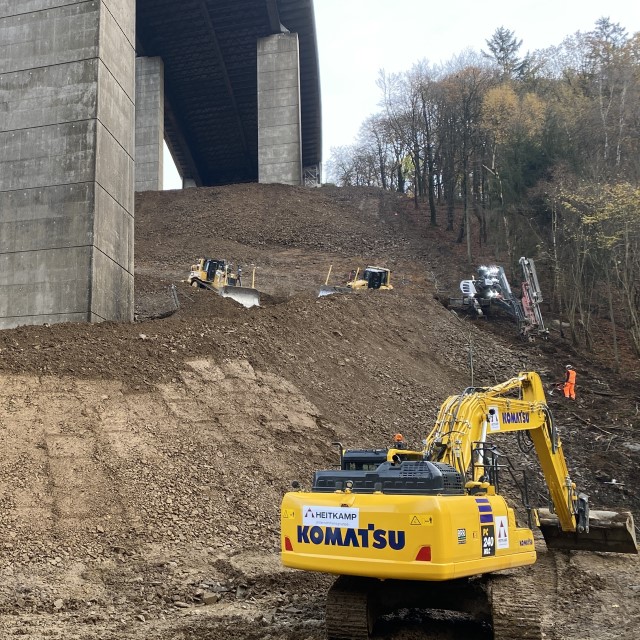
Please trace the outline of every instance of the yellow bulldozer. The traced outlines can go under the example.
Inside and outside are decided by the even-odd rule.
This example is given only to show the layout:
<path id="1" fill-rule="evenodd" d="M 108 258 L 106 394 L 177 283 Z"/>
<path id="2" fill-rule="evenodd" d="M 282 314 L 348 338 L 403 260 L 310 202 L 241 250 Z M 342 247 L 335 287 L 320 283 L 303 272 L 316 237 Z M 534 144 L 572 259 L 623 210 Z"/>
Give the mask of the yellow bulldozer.
<path id="1" fill-rule="evenodd" d="M 404 608 L 414 607 L 460 611 L 492 626 L 495 640 L 543 638 L 539 607 L 531 591 L 516 580 L 533 579 L 530 571 L 513 572 L 511 585 L 499 571 L 532 565 L 538 561 L 533 528 L 540 528 L 548 550 L 561 549 L 638 554 L 632 514 L 628 512 L 590 511 L 589 501 L 570 478 L 556 424 L 547 405 L 541 380 L 536 372 L 524 372 L 500 385 L 484 388 L 470 388 L 444 401 L 432 430 L 419 450 L 410 450 L 401 438 L 390 448 L 345 450 L 340 444 L 340 469 L 315 471 L 311 491 L 296 489 L 285 494 L 281 506 L 281 560 L 286 567 L 339 575 L 329 591 L 326 603 L 327 638 L 338 640 L 369 639 L 379 616 Z M 518 522 L 514 508 L 501 493 L 500 477 L 509 468 L 491 437 L 514 432 L 520 445 L 536 453 L 550 497 L 551 510 L 532 507 L 524 484 L 521 519 L 527 518 L 526 525 Z"/>
<path id="2" fill-rule="evenodd" d="M 360 290 L 369 289 L 392 290 L 393 286 L 391 283 L 391 271 L 383 267 L 369 266 L 362 270 L 358 268 L 350 273 L 347 283 L 343 286 L 336 286 L 328 285 L 332 270 L 331 264 L 324 284 L 320 289 L 318 297 L 322 297 L 338 293 L 346 293 Z"/>
<path id="3" fill-rule="evenodd" d="M 196 264 L 192 265 L 187 282 L 193 287 L 213 290 L 223 297 L 228 297 L 238 302 L 247 308 L 259 306 L 260 300 L 259 293 L 255 286 L 255 267 L 252 272 L 252 283 L 250 288 L 242 285 L 242 271 L 240 266 L 233 274 L 232 266 L 223 259 L 201 258 Z"/>

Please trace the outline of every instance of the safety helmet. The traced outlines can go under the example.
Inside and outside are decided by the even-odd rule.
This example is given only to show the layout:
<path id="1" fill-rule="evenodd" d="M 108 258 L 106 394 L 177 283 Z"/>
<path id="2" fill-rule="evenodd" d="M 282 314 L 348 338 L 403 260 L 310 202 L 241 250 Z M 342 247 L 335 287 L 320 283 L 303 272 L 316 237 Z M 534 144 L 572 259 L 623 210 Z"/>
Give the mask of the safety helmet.
<path id="1" fill-rule="evenodd" d="M 572 365 L 568 364 L 565 368 L 568 370 L 572 369 L 573 368 Z"/>

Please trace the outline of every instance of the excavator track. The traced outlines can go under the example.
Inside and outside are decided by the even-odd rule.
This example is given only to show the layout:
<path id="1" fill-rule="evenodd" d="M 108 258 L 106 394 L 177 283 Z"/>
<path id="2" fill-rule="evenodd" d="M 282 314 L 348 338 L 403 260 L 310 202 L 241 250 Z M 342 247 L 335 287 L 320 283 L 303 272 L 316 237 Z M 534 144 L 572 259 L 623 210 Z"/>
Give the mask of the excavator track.
<path id="1" fill-rule="evenodd" d="M 490 620 L 486 589 L 484 581 L 463 579 L 441 582 L 392 580 L 382 581 L 376 579 L 347 576 L 340 576 L 330 589 L 326 603 L 326 620 L 327 636 L 329 640 L 367 640 L 374 631 L 374 625 L 379 617 L 405 609 L 417 608 L 468 615 L 478 623 Z"/>
<path id="2" fill-rule="evenodd" d="M 550 599 L 555 595 L 557 579 L 555 563 L 551 553 L 539 550 L 537 562 L 532 566 L 490 576 L 489 581 L 489 590 L 493 622 L 494 640 L 540 640 L 545 637 L 543 630 L 543 612 L 548 608 Z"/>
<path id="3" fill-rule="evenodd" d="M 494 640 L 542 640 L 541 612 L 537 601 L 531 602 L 532 591 L 528 590 L 520 591 L 523 587 L 522 581 L 515 576 L 506 576 L 502 575 L 491 579 L 491 586 L 492 612 Z"/>
<path id="4" fill-rule="evenodd" d="M 340 576 L 334 583 L 328 593 L 326 603 L 326 627 L 328 640 L 368 640 L 373 629 L 375 618 L 371 594 L 371 580 L 367 579 L 348 576 Z"/>

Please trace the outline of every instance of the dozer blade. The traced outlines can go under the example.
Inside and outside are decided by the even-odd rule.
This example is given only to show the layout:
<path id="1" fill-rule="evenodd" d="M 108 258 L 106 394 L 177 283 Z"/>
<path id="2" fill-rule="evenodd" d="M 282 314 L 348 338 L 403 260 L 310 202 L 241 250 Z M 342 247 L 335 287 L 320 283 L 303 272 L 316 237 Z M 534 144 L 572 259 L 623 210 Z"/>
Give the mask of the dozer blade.
<path id="1" fill-rule="evenodd" d="M 328 285 L 324 285 L 319 289 L 318 297 L 323 297 L 335 294 L 351 293 L 352 289 L 348 287 L 332 286 Z"/>
<path id="2" fill-rule="evenodd" d="M 259 291 L 253 288 L 237 286 L 224 286 L 220 292 L 223 297 L 229 297 L 247 308 L 255 306 L 259 306 Z"/>
<path id="3" fill-rule="evenodd" d="M 540 509 L 539 514 L 540 527 L 548 549 L 596 551 L 605 552 L 638 554 L 638 549 L 633 518 L 631 512 L 589 511 L 589 531 L 580 533 L 576 532 L 565 532 L 561 529 L 558 518 L 547 509 Z"/>
<path id="4" fill-rule="evenodd" d="M 320 289 L 318 295 L 318 297 L 323 297 L 331 295 L 338 293 L 336 287 L 327 285 L 323 285 Z"/>

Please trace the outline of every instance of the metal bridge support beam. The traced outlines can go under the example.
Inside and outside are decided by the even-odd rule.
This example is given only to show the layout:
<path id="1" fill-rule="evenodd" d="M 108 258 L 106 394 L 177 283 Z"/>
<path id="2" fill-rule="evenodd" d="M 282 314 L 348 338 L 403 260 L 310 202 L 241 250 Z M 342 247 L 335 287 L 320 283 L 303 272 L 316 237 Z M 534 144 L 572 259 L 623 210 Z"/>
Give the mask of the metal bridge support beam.
<path id="1" fill-rule="evenodd" d="M 300 70 L 298 35 L 294 33 L 282 33 L 259 39 L 258 44 L 258 76 L 258 149 L 259 183 L 282 183 L 296 185 L 302 184 L 302 150 L 301 127 Z"/>
<path id="2" fill-rule="evenodd" d="M 136 57 L 135 134 L 135 191 L 161 191 L 163 187 L 163 153 L 164 131 L 164 66 L 161 57 Z"/>
<path id="3" fill-rule="evenodd" d="M 0 103 L 5 105 L 0 118 L 0 329 L 24 325 L 80 321 L 133 321 L 133 278 L 135 18 L 135 0 L 103 0 L 67 2 L 0 0 Z"/>

